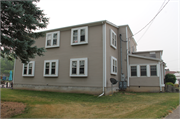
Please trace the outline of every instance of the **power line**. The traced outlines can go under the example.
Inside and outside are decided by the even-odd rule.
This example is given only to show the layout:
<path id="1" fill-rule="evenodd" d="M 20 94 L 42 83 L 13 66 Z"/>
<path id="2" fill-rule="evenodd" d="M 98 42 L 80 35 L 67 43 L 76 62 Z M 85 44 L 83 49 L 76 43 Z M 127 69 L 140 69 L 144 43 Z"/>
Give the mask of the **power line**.
<path id="1" fill-rule="evenodd" d="M 133 35 L 129 37 L 128 38 L 128 39 L 136 35 L 149 25 L 157 16 L 163 9 L 167 4 L 170 0 L 168 0 L 166 3 L 161 9 L 153 18 L 150 22 L 143 27 L 143 28 Z"/>
<path id="2" fill-rule="evenodd" d="M 152 20 L 150 25 L 149 26 L 140 38 L 137 42 L 138 43 L 142 38 L 148 30 L 152 24 L 154 20 Z M 164 1 L 159 10 L 157 11 L 159 12 L 163 6 L 166 0 L 164 0 Z"/>

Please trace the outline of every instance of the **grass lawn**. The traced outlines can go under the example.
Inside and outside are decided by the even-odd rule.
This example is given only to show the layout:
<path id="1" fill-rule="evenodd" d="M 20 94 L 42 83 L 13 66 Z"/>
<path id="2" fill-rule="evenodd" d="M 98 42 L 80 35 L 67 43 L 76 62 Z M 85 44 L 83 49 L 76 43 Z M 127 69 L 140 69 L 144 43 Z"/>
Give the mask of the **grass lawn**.
<path id="1" fill-rule="evenodd" d="M 96 96 L 85 94 L 75 94 L 69 93 L 49 92 L 39 91 L 17 90 L 6 89 L 2 88 L 1 91 L 1 100 L 4 101 L 21 102 L 26 103 L 27 107 L 24 113 L 20 115 L 14 116 L 17 118 L 158 118 L 166 116 L 168 112 L 176 108 L 179 104 L 179 93 L 127 93 L 123 94 L 121 93 L 114 93 L 113 96 L 103 96 L 99 98 Z"/>

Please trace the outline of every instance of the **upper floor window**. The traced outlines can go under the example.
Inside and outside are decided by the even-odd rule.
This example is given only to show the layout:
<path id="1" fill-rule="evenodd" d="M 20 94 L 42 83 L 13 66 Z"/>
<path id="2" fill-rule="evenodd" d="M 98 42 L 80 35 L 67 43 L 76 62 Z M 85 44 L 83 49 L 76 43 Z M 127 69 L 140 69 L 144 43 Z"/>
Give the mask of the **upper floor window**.
<path id="1" fill-rule="evenodd" d="M 117 36 L 115 32 L 111 29 L 111 36 L 110 34 L 111 38 L 111 46 L 116 49 L 117 49 Z"/>
<path id="2" fill-rule="evenodd" d="M 151 76 L 157 76 L 157 65 L 152 65 L 151 64 L 150 69 Z"/>
<path id="3" fill-rule="evenodd" d="M 86 26 L 87 27 L 83 27 L 75 28 L 71 29 L 71 45 L 75 45 L 86 44 L 88 43 L 88 27 Z"/>
<path id="4" fill-rule="evenodd" d="M 154 52 L 150 52 L 150 57 L 156 58 L 156 53 Z"/>
<path id="5" fill-rule="evenodd" d="M 115 57 L 111 56 L 111 74 L 117 75 L 117 59 Z"/>
<path id="6" fill-rule="evenodd" d="M 45 60 L 44 63 L 44 76 L 47 77 L 57 77 L 58 75 L 58 60 Z"/>
<path id="7" fill-rule="evenodd" d="M 131 66 L 131 76 L 137 76 L 137 66 Z"/>
<path id="8" fill-rule="evenodd" d="M 70 59 L 70 76 L 73 77 L 87 77 L 88 75 L 88 59 L 86 58 L 73 58 L 75 59 Z"/>
<path id="9" fill-rule="evenodd" d="M 58 31 L 54 32 L 46 33 L 46 39 L 45 48 L 59 47 L 60 41 L 60 31 Z"/>
<path id="10" fill-rule="evenodd" d="M 147 76 L 146 70 L 146 66 L 140 66 L 141 74 L 141 76 Z"/>
<path id="11" fill-rule="evenodd" d="M 34 76 L 35 65 L 35 61 L 31 61 L 27 64 L 23 64 L 22 76 Z"/>

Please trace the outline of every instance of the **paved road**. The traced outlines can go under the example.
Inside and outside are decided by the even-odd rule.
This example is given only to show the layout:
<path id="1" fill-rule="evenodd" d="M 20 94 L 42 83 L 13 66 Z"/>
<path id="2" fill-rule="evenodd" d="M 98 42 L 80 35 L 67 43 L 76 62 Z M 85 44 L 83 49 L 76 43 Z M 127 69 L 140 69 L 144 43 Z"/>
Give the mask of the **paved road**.
<path id="1" fill-rule="evenodd" d="M 180 104 L 172 113 L 165 117 L 165 119 L 180 119 Z"/>

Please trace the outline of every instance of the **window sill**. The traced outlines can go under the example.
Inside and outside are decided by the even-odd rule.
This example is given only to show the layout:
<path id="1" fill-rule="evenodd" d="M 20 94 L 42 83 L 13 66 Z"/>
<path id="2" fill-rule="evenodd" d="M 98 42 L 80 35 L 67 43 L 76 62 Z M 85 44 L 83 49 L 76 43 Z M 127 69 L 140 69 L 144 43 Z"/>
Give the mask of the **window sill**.
<path id="1" fill-rule="evenodd" d="M 23 77 L 34 77 L 34 75 L 23 75 Z"/>
<path id="2" fill-rule="evenodd" d="M 112 44 L 111 43 L 111 47 L 115 49 L 117 49 L 117 47 Z"/>
<path id="3" fill-rule="evenodd" d="M 86 75 L 70 75 L 70 77 L 89 77 Z"/>
<path id="4" fill-rule="evenodd" d="M 58 77 L 58 75 L 44 75 L 44 77 Z"/>
<path id="5" fill-rule="evenodd" d="M 58 45 L 54 46 L 47 46 L 44 48 L 55 48 L 60 46 Z"/>
<path id="6" fill-rule="evenodd" d="M 71 43 L 71 45 L 79 45 L 88 44 L 88 42 L 85 42 L 81 43 Z"/>
<path id="7" fill-rule="evenodd" d="M 111 75 L 117 75 L 117 73 L 112 73 L 111 71 Z"/>

